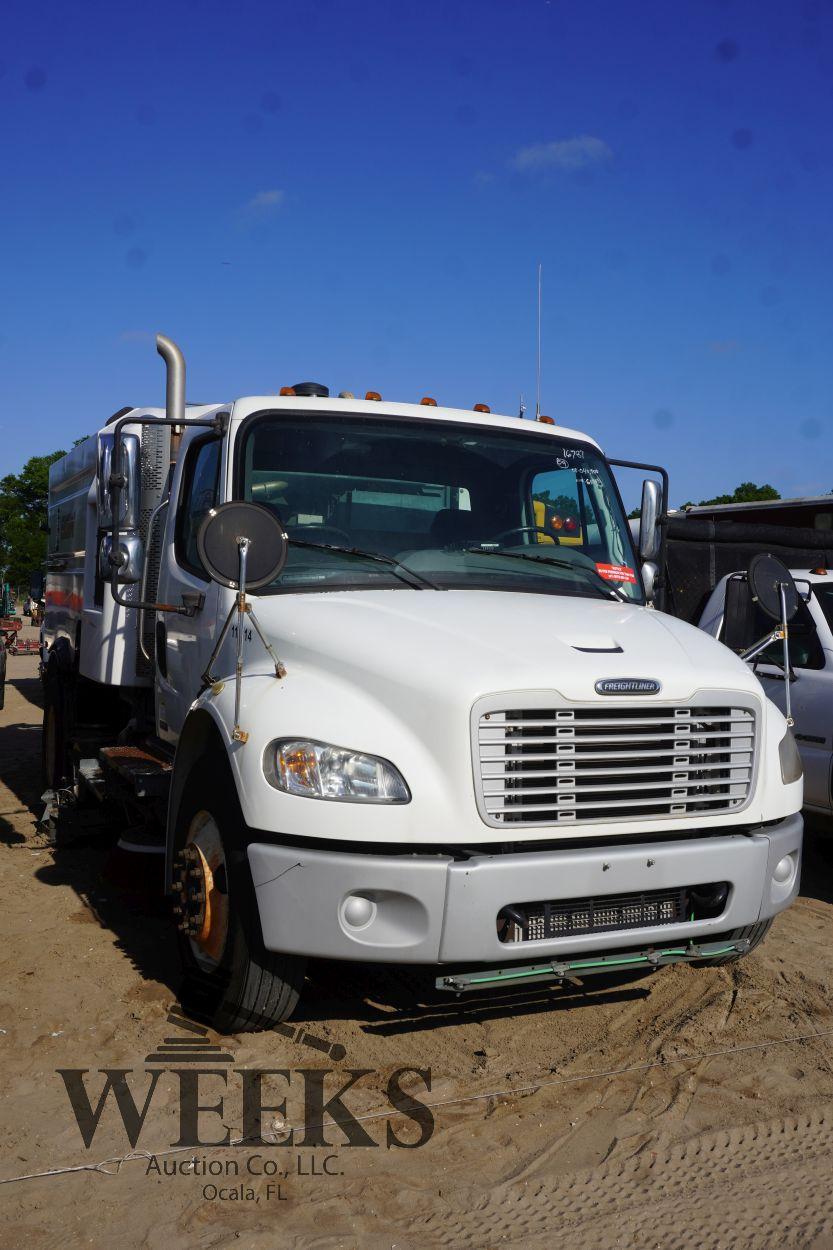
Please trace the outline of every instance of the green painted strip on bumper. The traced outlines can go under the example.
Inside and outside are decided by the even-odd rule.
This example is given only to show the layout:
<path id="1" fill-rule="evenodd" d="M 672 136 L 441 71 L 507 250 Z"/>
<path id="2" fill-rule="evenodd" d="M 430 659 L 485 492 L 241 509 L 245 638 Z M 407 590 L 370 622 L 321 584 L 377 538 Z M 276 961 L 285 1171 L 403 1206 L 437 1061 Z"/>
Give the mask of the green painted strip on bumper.
<path id="1" fill-rule="evenodd" d="M 666 948 L 655 951 L 652 958 L 645 954 L 628 956 L 568 961 L 564 966 L 567 972 L 641 965 L 655 966 L 658 960 L 696 960 L 716 957 L 737 951 L 737 946 L 733 944 L 714 949 L 693 951 L 682 948 Z M 522 969 L 502 971 L 482 976 L 465 976 L 465 984 L 472 986 L 486 984 L 503 983 L 531 977 L 562 977 L 564 973 L 559 972 L 546 965 L 538 965 Z M 448 983 L 456 978 L 448 977 L 439 979 L 446 982 L 446 988 L 452 988 Z"/>

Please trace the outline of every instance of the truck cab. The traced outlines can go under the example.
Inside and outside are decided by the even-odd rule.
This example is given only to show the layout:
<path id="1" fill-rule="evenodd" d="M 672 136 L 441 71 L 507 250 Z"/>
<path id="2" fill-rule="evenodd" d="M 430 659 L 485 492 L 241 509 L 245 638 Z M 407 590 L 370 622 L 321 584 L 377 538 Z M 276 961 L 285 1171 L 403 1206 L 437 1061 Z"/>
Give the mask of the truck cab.
<path id="1" fill-rule="evenodd" d="M 656 483 L 646 486 L 639 551 L 634 546 L 611 465 L 594 438 L 575 429 L 472 410 L 331 396 L 317 384 L 193 409 L 184 403 L 184 361 L 170 340 L 160 340 L 170 382 L 165 410 L 123 410 L 98 437 L 83 498 L 86 518 L 76 616 L 67 617 L 58 566 L 49 573 L 46 629 L 52 782 L 75 794 L 133 786 L 151 838 L 155 821 L 179 931 L 186 1005 L 222 1030 L 265 1027 L 290 1014 L 302 987 L 306 957 L 437 966 L 437 987 L 460 993 L 496 984 L 587 975 L 624 964 L 647 969 L 682 960 L 719 963 L 747 954 L 797 893 L 801 850 L 802 775 L 786 721 L 745 664 L 702 631 L 659 611 L 652 601 L 661 521 Z M 256 513 L 286 558 L 251 594 L 207 560 L 207 534 L 233 500 Z M 92 750 L 88 723 L 109 726 Z"/>

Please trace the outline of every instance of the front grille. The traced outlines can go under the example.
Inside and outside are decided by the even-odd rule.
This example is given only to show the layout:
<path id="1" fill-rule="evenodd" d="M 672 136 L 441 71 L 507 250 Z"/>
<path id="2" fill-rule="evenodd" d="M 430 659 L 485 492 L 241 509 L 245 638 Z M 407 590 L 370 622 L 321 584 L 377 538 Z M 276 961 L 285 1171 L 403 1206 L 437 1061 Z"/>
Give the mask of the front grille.
<path id="1" fill-rule="evenodd" d="M 669 888 L 646 892 L 514 905 L 504 909 L 499 918 L 499 938 L 505 942 L 533 941 L 607 931 L 654 927 L 684 922 L 687 917 L 687 890 L 683 888 Z"/>
<path id="2" fill-rule="evenodd" d="M 515 709 L 487 712 L 478 717 L 477 746 L 482 809 L 490 824 L 569 824 L 726 813 L 738 809 L 747 802 L 753 774 L 756 718 L 748 707 L 653 707 L 620 705 L 615 707 Z"/>

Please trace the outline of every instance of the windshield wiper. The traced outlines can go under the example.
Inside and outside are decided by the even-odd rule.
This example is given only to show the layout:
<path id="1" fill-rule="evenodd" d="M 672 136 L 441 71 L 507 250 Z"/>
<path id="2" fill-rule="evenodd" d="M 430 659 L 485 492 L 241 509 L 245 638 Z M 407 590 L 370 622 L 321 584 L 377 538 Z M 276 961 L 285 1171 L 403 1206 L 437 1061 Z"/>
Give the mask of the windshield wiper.
<path id="1" fill-rule="evenodd" d="M 595 579 L 598 584 L 598 589 L 605 592 L 605 597 L 611 596 L 623 602 L 631 603 L 630 599 L 621 591 L 609 583 L 594 569 L 568 561 L 544 556 L 535 556 L 517 552 L 510 552 L 480 547 L 467 547 L 463 549 L 469 553 L 513 559 L 518 559 L 539 564 L 545 564 L 555 566 L 572 572 L 577 571 Z"/>
<path id="2" fill-rule="evenodd" d="M 290 545 L 304 548 L 334 552 L 365 559 L 391 566 L 394 574 L 407 585 L 414 589 L 421 590 L 428 588 L 439 591 L 445 589 L 422 574 L 404 564 L 396 558 L 379 553 L 370 552 L 354 547 L 348 548 L 330 544 L 311 542 L 304 540 L 289 538 Z M 398 570 L 403 570 L 409 577 L 404 576 Z"/>

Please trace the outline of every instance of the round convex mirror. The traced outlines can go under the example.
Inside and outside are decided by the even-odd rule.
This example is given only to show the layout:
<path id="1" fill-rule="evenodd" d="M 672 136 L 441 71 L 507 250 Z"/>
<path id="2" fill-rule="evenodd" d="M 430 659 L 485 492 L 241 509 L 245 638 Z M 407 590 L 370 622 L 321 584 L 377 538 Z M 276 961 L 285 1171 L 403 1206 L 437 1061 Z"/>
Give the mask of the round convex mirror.
<path id="1" fill-rule="evenodd" d="M 798 608 L 798 594 L 792 574 L 783 562 L 769 553 L 761 553 L 754 556 L 750 563 L 747 576 L 753 600 L 765 614 L 776 621 L 780 621 L 782 616 L 780 588 L 783 584 L 787 620 L 791 620 Z"/>
<path id="2" fill-rule="evenodd" d="M 243 501 L 230 501 L 210 510 L 200 525 L 197 536 L 197 547 L 202 564 L 213 581 L 232 589 L 238 589 L 241 538 L 248 539 L 246 570 L 246 589 L 254 591 L 273 581 L 282 571 L 287 558 L 288 540 L 280 521 L 272 511 L 261 505 Z"/>

